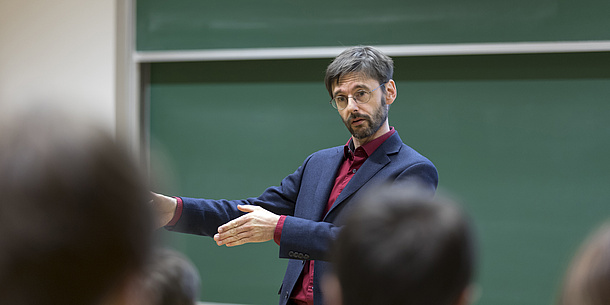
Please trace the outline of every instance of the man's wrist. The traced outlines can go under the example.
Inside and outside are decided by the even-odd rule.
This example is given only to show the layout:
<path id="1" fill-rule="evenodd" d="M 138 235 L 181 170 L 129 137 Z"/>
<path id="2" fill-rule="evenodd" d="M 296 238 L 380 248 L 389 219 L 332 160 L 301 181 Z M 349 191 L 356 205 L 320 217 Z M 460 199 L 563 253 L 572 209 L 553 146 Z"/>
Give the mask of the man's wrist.
<path id="1" fill-rule="evenodd" d="M 283 229 L 283 225 L 286 217 L 285 215 L 281 215 L 276 225 L 274 233 L 274 241 L 279 245 L 280 245 L 282 229 Z"/>
<path id="2" fill-rule="evenodd" d="M 179 197 L 168 197 L 175 203 L 175 207 L 172 219 L 164 226 L 174 226 L 179 220 L 182 214 L 183 206 L 183 202 L 181 198 Z"/>

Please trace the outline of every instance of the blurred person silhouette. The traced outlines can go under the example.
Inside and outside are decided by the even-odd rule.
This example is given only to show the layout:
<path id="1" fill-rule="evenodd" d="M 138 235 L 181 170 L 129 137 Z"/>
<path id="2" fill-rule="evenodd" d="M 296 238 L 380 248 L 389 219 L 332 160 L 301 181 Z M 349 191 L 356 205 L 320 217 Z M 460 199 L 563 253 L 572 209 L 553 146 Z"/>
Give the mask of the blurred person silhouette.
<path id="1" fill-rule="evenodd" d="M 340 233 L 331 251 L 331 259 L 334 269 L 324 279 L 325 304 L 332 305 L 464 305 L 470 303 L 477 252 L 473 229 L 468 218 L 457 204 L 447 199 L 432 198 L 428 193 L 423 193 L 413 185 L 382 185 L 366 194 L 347 216 L 344 228 Z"/>
<path id="2" fill-rule="evenodd" d="M 105 130 L 82 117 L 40 106 L 26 111 L 0 111 L 0 247 L 0 304 L 23 305 L 57 305 L 130 304 L 128 298 L 133 280 L 142 269 L 151 247 L 153 227 L 148 201 L 150 196 L 142 176 L 126 151 Z"/>
<path id="3" fill-rule="evenodd" d="M 564 278 L 563 287 L 560 293 L 558 305 L 605 305 L 610 304 L 610 221 L 606 221 L 585 240 L 572 260 Z"/>
<path id="4" fill-rule="evenodd" d="M 141 305 L 196 305 L 199 297 L 200 279 L 199 272 L 191 261 L 185 256 L 175 250 L 164 248 L 160 248 L 153 251 L 142 276 L 140 295 L 139 299 L 145 302 Z"/>

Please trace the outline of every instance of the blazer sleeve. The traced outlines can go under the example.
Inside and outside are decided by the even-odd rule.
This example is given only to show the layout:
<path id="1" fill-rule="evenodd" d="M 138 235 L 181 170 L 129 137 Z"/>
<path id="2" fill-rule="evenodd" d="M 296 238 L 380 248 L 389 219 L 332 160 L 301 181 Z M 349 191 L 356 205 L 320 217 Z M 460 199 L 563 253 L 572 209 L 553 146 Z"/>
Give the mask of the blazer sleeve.
<path id="1" fill-rule="evenodd" d="M 246 214 L 237 209 L 237 205 L 255 205 L 260 206 L 278 215 L 294 215 L 294 208 L 302 178 L 303 168 L 307 162 L 307 159 L 304 164 L 297 169 L 294 173 L 284 178 L 279 186 L 268 187 L 259 197 L 240 200 L 225 200 L 227 199 L 216 200 L 199 198 L 181 197 L 183 204 L 182 215 L 175 225 L 166 227 L 167 230 L 185 233 L 208 236 L 213 237 L 217 232 L 217 228 L 233 219 Z"/>
<path id="2" fill-rule="evenodd" d="M 295 217 L 286 217 L 282 233 L 279 256 L 281 258 L 286 258 L 308 260 L 328 260 L 328 254 L 331 242 L 335 240 L 342 226 L 324 221 L 316 221 Z"/>
<path id="3" fill-rule="evenodd" d="M 413 164 L 407 168 L 401 173 L 395 179 L 394 183 L 411 183 L 416 184 L 423 190 L 427 190 L 433 195 L 435 192 L 438 185 L 438 173 L 436 167 L 428 160 L 426 160 L 421 162 Z"/>

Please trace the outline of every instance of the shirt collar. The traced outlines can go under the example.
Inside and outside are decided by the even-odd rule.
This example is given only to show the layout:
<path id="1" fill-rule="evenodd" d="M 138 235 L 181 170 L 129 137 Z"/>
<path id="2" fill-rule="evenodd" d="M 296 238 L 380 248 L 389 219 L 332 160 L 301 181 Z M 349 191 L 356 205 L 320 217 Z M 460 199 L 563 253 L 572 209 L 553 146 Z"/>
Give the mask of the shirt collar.
<path id="1" fill-rule="evenodd" d="M 395 133 L 394 127 L 390 126 L 390 130 L 381 136 L 365 144 L 360 147 L 365 151 L 367 157 L 371 155 L 382 143 Z M 344 158 L 349 159 L 353 158 L 354 148 L 353 139 L 350 137 L 348 141 L 344 146 Z"/>

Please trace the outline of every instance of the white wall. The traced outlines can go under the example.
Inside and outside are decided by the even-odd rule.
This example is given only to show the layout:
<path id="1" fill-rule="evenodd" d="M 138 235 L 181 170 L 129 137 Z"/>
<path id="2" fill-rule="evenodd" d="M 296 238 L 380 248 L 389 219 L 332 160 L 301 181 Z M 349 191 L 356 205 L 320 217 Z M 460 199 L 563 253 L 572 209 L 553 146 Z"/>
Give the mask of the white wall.
<path id="1" fill-rule="evenodd" d="M 68 107 L 97 119 L 114 133 L 116 123 L 115 106 L 116 74 L 115 70 L 116 34 L 116 0 L 0 0 L 0 106 L 14 107 L 32 102 L 53 103 L 59 107 Z"/>

